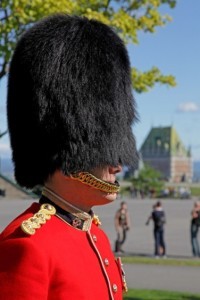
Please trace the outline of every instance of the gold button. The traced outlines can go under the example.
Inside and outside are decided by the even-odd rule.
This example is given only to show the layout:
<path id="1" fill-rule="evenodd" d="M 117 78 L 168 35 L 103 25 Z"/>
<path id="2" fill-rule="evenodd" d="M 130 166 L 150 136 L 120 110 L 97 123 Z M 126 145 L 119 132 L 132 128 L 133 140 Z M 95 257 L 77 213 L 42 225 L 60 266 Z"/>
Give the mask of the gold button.
<path id="1" fill-rule="evenodd" d="M 109 265 L 109 261 L 106 257 L 104 260 L 105 265 L 108 266 Z"/>
<path id="2" fill-rule="evenodd" d="M 97 239 L 96 235 L 93 235 L 92 237 L 95 243 L 96 241 L 97 243 Z"/>
<path id="3" fill-rule="evenodd" d="M 113 284 L 112 286 L 113 292 L 115 292 L 116 293 L 118 288 L 116 284 Z"/>

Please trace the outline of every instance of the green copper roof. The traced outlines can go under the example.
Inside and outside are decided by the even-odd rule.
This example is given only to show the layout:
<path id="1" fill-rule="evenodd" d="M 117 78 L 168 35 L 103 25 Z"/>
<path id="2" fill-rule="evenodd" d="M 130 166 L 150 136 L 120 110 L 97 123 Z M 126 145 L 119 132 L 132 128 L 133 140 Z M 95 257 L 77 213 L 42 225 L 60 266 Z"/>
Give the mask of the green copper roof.
<path id="1" fill-rule="evenodd" d="M 140 150 L 140 153 L 141 151 L 143 157 L 148 156 L 160 156 L 158 157 L 167 156 L 177 156 L 186 157 L 190 156 L 190 154 L 182 142 L 176 131 L 173 127 L 156 127 L 151 129 Z"/>

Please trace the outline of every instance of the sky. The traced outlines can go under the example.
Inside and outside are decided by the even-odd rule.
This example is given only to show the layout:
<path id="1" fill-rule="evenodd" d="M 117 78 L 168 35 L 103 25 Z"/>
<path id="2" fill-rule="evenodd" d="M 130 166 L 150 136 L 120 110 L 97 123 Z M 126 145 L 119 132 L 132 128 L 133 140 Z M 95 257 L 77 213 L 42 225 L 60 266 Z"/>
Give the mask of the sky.
<path id="1" fill-rule="evenodd" d="M 177 86 L 173 88 L 162 85 L 158 85 L 149 92 L 141 94 L 135 94 L 135 97 L 140 117 L 140 121 L 133 129 L 135 133 L 138 147 L 140 147 L 152 127 L 164 126 L 174 126 L 182 141 L 186 147 L 191 147 L 193 159 L 200 160 L 200 17 L 199 19 L 200 4 L 200 0 L 179 0 L 175 9 L 170 9 L 163 7 L 162 11 L 167 13 L 174 19 L 164 27 L 158 28 L 155 34 L 141 34 L 140 45 L 129 47 L 129 54 L 133 65 L 144 71 L 149 69 L 153 66 L 159 67 L 163 74 L 173 74 L 176 78 Z"/>
<path id="2" fill-rule="evenodd" d="M 136 67 L 142 71 L 150 70 L 154 65 L 159 68 L 164 75 L 175 75 L 177 86 L 173 88 L 158 84 L 149 92 L 140 94 L 134 93 L 139 117 L 139 122 L 133 126 L 133 130 L 139 150 L 144 140 L 152 127 L 157 127 L 174 126 L 184 145 L 191 148 L 193 160 L 200 160 L 200 20 L 199 16 L 200 6 L 200 0 L 178 0 L 176 7 L 170 10 L 167 5 L 163 5 L 161 11 L 166 14 L 170 15 L 173 19 L 165 27 L 157 28 L 155 34 L 147 34 L 141 33 L 139 36 L 139 45 L 129 45 L 128 50 L 132 66 Z M 7 127 L 6 116 L 6 78 L 0 82 L 0 132 L 4 131 Z M 0 141 L 0 158 L 9 158 L 11 154 L 8 135 L 5 135 Z"/>

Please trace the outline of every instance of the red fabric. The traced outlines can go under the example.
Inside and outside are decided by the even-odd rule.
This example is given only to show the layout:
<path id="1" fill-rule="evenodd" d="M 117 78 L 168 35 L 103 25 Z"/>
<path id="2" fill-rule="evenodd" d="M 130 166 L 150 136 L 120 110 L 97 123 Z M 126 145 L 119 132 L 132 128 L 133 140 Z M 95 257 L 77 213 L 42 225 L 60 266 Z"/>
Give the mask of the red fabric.
<path id="1" fill-rule="evenodd" d="M 78 230 L 72 227 L 55 216 L 54 216 L 38 229 L 34 235 L 30 236 L 22 232 L 20 226 L 22 221 L 27 219 L 39 210 L 40 206 L 38 203 L 34 203 L 30 208 L 11 223 L 3 232 L 0 236 L 0 294 L 2 299 L 11 300 L 63 300 L 78 299 L 93 300 L 122 299 L 122 287 L 121 276 L 112 253 L 108 239 L 102 230 L 93 224 L 89 232 Z M 115 283 L 117 287 L 117 292 L 112 291 Z M 104 262 L 106 258 L 110 264 L 106 265 Z M 92 239 L 95 234 L 96 239 Z"/>

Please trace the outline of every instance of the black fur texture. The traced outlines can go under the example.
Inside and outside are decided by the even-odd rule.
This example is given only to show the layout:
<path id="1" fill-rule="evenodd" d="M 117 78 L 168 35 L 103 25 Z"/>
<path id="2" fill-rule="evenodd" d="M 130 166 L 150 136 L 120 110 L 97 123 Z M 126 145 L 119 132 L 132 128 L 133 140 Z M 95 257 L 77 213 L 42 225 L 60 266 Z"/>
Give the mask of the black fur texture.
<path id="1" fill-rule="evenodd" d="M 45 181 L 56 169 L 60 169 L 67 175 L 80 171 L 89 171 L 95 167 L 109 165 L 114 166 L 120 163 L 124 165 L 134 165 L 136 157 L 135 141 L 132 132 L 131 126 L 136 117 L 131 87 L 130 66 L 128 55 L 122 41 L 113 30 L 104 24 L 94 20 L 90 20 L 81 17 L 59 14 L 44 19 L 36 24 L 23 35 L 17 45 L 11 62 L 9 75 L 7 108 L 9 129 L 15 169 L 15 176 L 18 183 L 23 187 L 31 188 L 39 184 L 43 185 Z"/>

